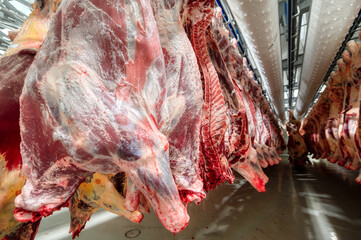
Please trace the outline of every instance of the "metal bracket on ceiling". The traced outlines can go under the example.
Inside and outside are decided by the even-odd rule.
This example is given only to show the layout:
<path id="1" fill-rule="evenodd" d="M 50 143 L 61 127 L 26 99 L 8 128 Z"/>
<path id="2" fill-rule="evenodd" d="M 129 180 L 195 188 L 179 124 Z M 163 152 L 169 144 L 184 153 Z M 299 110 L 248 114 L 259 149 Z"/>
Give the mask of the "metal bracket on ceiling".
<path id="1" fill-rule="evenodd" d="M 287 15 L 288 33 L 288 90 L 289 88 L 288 96 L 289 94 L 288 99 L 289 109 L 292 109 L 293 86 L 293 80 L 294 76 L 293 71 L 293 63 L 295 63 L 294 52 L 296 51 L 295 44 L 295 37 L 298 36 L 298 32 L 296 29 L 296 21 L 294 21 L 294 18 L 298 17 L 300 13 L 299 7 L 298 9 L 297 6 L 297 1 L 295 0 L 288 0 L 287 3 L 287 11 L 288 17 Z M 296 14 L 296 10 L 298 10 L 297 12 Z M 294 34 L 292 33 L 295 32 Z"/>

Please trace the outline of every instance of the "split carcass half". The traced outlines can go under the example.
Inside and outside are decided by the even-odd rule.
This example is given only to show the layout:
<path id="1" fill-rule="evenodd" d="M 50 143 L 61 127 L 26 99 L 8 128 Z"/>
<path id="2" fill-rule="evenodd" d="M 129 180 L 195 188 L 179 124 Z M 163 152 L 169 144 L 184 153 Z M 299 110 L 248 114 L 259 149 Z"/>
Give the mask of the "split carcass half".
<path id="1" fill-rule="evenodd" d="M 17 210 L 16 215 L 17 219 L 22 221 L 35 220 L 42 216 L 47 216 L 67 202 L 82 182 L 94 172 L 114 174 L 125 171 L 131 181 L 147 199 L 153 207 L 166 228 L 173 232 L 178 232 L 186 226 L 189 218 L 179 196 L 178 190 L 172 176 L 169 159 L 170 145 L 165 134 L 161 132 L 163 125 L 170 133 L 183 114 L 194 114 L 185 111 L 185 107 L 178 106 L 178 112 L 171 114 L 166 110 L 172 105 L 168 98 L 164 60 L 156 24 L 150 4 L 146 1 L 134 2 L 113 1 L 112 6 L 101 4 L 101 1 L 84 1 L 63 2 L 55 17 L 46 39 L 27 77 L 21 99 L 22 153 L 27 181 L 22 192 L 16 199 Z M 182 98 L 189 98 L 189 92 L 184 91 Z M 198 97 L 189 101 L 200 102 Z M 184 122 L 183 127 L 193 123 Z M 188 89 L 193 92 L 198 89 Z"/>
<path id="2" fill-rule="evenodd" d="M 332 163 L 336 162 L 341 161 L 341 154 L 340 150 L 338 130 L 339 122 L 339 114 L 342 110 L 344 94 L 343 87 L 343 83 L 341 78 L 334 72 L 332 72 L 329 79 L 328 78 L 327 88 L 329 88 L 330 107 L 329 116 L 325 132 L 326 138 L 328 142 L 330 149 L 327 159 Z"/>
<path id="3" fill-rule="evenodd" d="M 226 180 L 232 183 L 234 178 L 228 162 L 224 154 L 225 150 L 226 133 L 229 127 L 229 121 L 227 117 L 227 112 L 226 103 L 222 91 L 217 72 L 212 62 L 211 57 L 208 51 L 207 44 L 206 32 L 212 20 L 214 11 L 214 1 L 200 0 L 202 1 L 189 1 L 184 14 L 186 29 L 191 40 L 192 45 L 197 58 L 203 83 L 203 91 L 204 101 L 202 121 L 200 136 L 201 145 L 200 146 L 200 161 L 201 173 L 204 183 L 204 188 L 206 191 L 211 190 Z"/>
<path id="4" fill-rule="evenodd" d="M 54 20 L 46 40 L 28 74 L 21 99 L 21 125 L 23 168 L 27 181 L 17 200 L 16 218 L 22 221 L 37 221 L 63 206 L 70 200 L 73 236 L 77 235 L 93 212 L 100 207 L 140 222 L 141 215 L 136 209 L 148 211 L 148 200 L 165 226 L 172 232 L 178 232 L 186 226 L 189 218 L 182 202 L 201 201 L 205 196 L 199 174 L 199 165 L 206 184 L 205 189 L 210 190 L 224 180 L 233 181 L 233 176 L 229 166 L 244 174 L 251 173 L 247 178 L 261 191 L 267 179 L 259 165 L 256 149 L 251 148 L 247 116 L 242 97 L 242 89 L 226 70 L 224 62 L 216 60 L 220 54 L 216 42 L 208 27 L 213 5 L 207 1 L 190 2 L 183 14 L 192 14 L 190 25 L 192 40 L 201 67 L 204 87 L 203 93 L 195 55 L 180 23 L 180 2 L 153 1 L 151 6 L 148 1 L 132 2 L 114 0 L 112 7 L 104 6 L 100 0 L 64 1 Z M 255 121 L 262 126 L 258 131 L 258 140 L 262 145 L 261 153 L 266 154 L 269 143 L 261 142 L 260 135 L 270 133 L 264 113 L 257 105 Z M 117 189 L 111 179 L 125 172 L 127 177 L 127 190 Z M 197 16 L 200 11 L 204 14 L 200 21 Z M 203 154 L 199 163 L 199 148 Z M 254 96 L 252 101 L 260 100 Z M 200 131 L 201 145 L 198 137 Z"/>
<path id="5" fill-rule="evenodd" d="M 311 110 L 307 117 L 303 127 L 305 134 L 304 136 L 306 141 L 311 143 L 309 151 L 318 157 L 327 157 L 329 161 L 353 170 L 357 170 L 361 168 L 360 155 L 360 145 L 359 141 L 360 123 L 360 73 L 361 65 L 360 42 L 351 41 L 346 44 L 348 49 L 342 54 L 342 58 L 337 61 L 338 69 L 334 72 L 332 72 L 326 85 L 327 87 L 320 99 Z M 360 175 L 355 181 L 360 182 Z M 325 151 L 329 154 L 320 154 Z M 328 145 L 328 149 L 324 146 Z"/>
<path id="6" fill-rule="evenodd" d="M 361 160 L 357 150 L 356 142 L 357 138 L 356 133 L 358 129 L 359 120 L 360 102 L 359 88 L 360 88 L 359 82 L 360 80 L 356 70 L 361 67 L 360 50 L 359 44 L 354 41 L 347 42 L 348 51 L 345 51 L 342 56 L 343 57 L 340 64 L 339 73 L 342 77 L 344 82 L 344 94 L 343 109 L 339 116 L 340 117 L 339 134 L 339 140 L 341 156 L 341 160 L 337 162 L 340 165 L 352 170 L 358 170 L 361 166 Z"/>
<path id="7" fill-rule="evenodd" d="M 223 26 L 220 9 L 219 8 L 215 16 L 212 21 L 211 30 L 217 44 L 221 57 L 217 57 L 216 51 L 209 51 L 216 61 L 213 61 L 217 71 L 221 83 L 231 81 L 224 81 L 232 78 L 235 91 L 233 89 L 231 84 L 221 84 L 224 95 L 227 102 L 231 102 L 229 95 L 237 95 L 240 100 L 240 105 L 245 113 L 244 118 L 247 118 L 249 141 L 252 144 L 248 147 L 250 155 L 247 154 L 244 163 L 249 165 L 252 172 L 238 171 L 243 175 L 264 176 L 263 181 L 267 182 L 268 178 L 260 171 L 259 164 L 263 167 L 268 167 L 267 159 L 273 164 L 279 162 L 280 158 L 275 148 L 272 148 L 271 145 L 277 146 L 282 140 L 276 140 L 280 134 L 272 136 L 275 140 L 273 143 L 270 139 L 272 132 L 271 120 L 275 121 L 268 104 L 261 93 L 260 87 L 253 79 L 253 74 L 249 70 L 244 60 L 239 53 L 237 47 L 233 40 L 229 41 L 229 33 Z M 278 128 L 274 128 L 280 131 L 277 122 L 276 124 Z M 257 182 L 253 180 L 253 187 Z M 221 69 L 228 69 L 226 71 Z M 250 161 L 252 159 L 253 163 Z"/>
<path id="8" fill-rule="evenodd" d="M 289 109 L 289 121 L 286 126 L 287 126 L 287 131 L 288 137 L 289 137 L 287 146 L 288 148 L 289 160 L 291 164 L 292 165 L 296 167 L 302 166 L 309 161 L 307 155 L 308 154 L 307 147 L 305 143 L 304 139 L 300 133 L 301 122 L 298 120 L 294 118 L 293 112 Z"/>
<path id="9" fill-rule="evenodd" d="M 2 195 L 0 211 L 1 220 L 0 228 L 1 236 L 9 235 L 13 236 L 34 237 L 40 220 L 34 223 L 19 223 L 13 218 L 14 202 L 15 196 L 20 193 L 22 187 L 25 181 L 25 177 L 21 173 L 20 139 L 19 118 L 19 98 L 23 84 L 24 79 L 36 53 L 44 40 L 49 26 L 49 23 L 60 3 L 59 1 L 47 1 L 43 3 L 39 1 L 33 5 L 34 9 L 32 13 L 18 32 L 16 36 L 12 36 L 13 40 L 13 46 L 8 49 L 1 60 L 1 71 L 3 71 L 2 78 L 3 92 L 1 100 L 2 105 L 1 120 L 2 118 L 1 150 L 5 155 L 1 160 L 2 170 L 0 174 L 1 182 L 0 190 Z M 121 215 L 128 214 L 129 218 L 134 221 L 139 222 L 141 218 L 132 216 L 124 210 L 120 204 L 122 203 L 118 197 L 119 193 L 112 188 L 105 181 L 95 184 L 91 183 L 88 187 L 92 191 L 81 191 L 76 195 L 96 203 L 100 202 L 100 206 L 104 207 L 110 205 L 103 197 L 101 189 L 107 189 L 108 195 L 112 195 L 112 201 L 118 203 L 111 206 L 117 214 Z M 70 205 L 71 212 L 75 212 L 79 210 L 77 205 Z M 78 216 L 72 216 L 72 221 L 79 221 Z M 140 214 L 137 210 L 134 215 Z M 34 233 L 29 231 L 34 228 Z M 80 185 L 80 189 L 84 188 Z"/>
<path id="10" fill-rule="evenodd" d="M 205 197 L 202 180 L 200 176 L 199 161 L 199 150 L 200 144 L 199 135 L 202 118 L 203 96 L 201 78 L 196 56 L 193 50 L 184 28 L 180 14 L 183 9 L 183 1 L 169 0 L 151 0 L 152 5 L 159 32 L 160 41 L 164 57 L 166 80 L 166 99 L 168 103 L 162 111 L 166 112 L 170 117 L 163 114 L 158 121 L 160 124 L 160 131 L 168 138 L 169 144 L 169 150 L 170 164 L 173 176 L 183 202 L 188 203 L 192 201 L 199 202 Z M 186 128 L 184 122 L 188 123 Z"/>
<path id="11" fill-rule="evenodd" d="M 218 75 L 221 85 L 223 96 L 224 96 L 228 106 L 227 116 L 230 123 L 226 142 L 226 148 L 227 158 L 232 168 L 239 173 L 249 181 L 255 189 L 261 192 L 265 192 L 265 185 L 269 179 L 267 177 L 263 172 L 256 155 L 255 151 L 252 150 L 250 134 L 249 133 L 248 120 L 245 106 L 242 97 L 242 90 L 237 83 L 232 77 L 228 70 L 220 49 L 225 47 L 220 43 L 219 38 L 216 34 L 215 25 L 222 27 L 222 20 L 219 16 L 218 18 L 213 18 L 212 24 L 207 31 L 207 40 L 208 50 Z"/>

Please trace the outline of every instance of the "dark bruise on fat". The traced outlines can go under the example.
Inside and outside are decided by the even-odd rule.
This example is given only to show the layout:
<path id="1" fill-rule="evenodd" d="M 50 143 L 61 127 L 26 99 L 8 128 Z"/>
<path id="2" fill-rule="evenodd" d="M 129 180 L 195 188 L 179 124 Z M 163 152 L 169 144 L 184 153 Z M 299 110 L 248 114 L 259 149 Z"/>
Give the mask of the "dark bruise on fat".
<path id="1" fill-rule="evenodd" d="M 121 137 L 120 140 L 120 142 L 116 154 L 122 159 L 126 161 L 135 161 L 139 159 L 142 155 L 142 151 L 141 150 L 138 146 L 142 145 L 141 144 L 136 138 L 132 137 L 124 137 L 126 138 Z"/>

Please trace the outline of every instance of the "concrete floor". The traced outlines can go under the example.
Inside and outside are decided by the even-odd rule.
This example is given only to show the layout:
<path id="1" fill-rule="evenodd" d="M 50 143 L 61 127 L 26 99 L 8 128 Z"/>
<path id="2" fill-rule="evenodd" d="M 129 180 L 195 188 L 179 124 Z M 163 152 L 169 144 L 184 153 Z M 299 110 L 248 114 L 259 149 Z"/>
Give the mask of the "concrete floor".
<path id="1" fill-rule="evenodd" d="M 85 229 L 81 233 L 79 239 L 84 240 L 103 239 L 101 240 L 126 239 L 131 238 L 139 240 L 165 239 L 176 240 L 196 239 L 219 240 L 267 240 L 304 240 L 309 239 L 326 240 L 354 240 L 361 239 L 361 186 L 354 182 L 357 173 L 329 163 L 325 160 L 313 160 L 313 166 L 308 166 L 306 171 L 300 172 L 293 171 L 284 155 L 282 164 L 265 169 L 265 173 L 269 176 L 270 180 L 266 187 L 266 193 L 258 193 L 241 177 L 237 177 L 234 184 L 224 184 L 215 190 L 208 193 L 206 199 L 198 206 L 191 204 L 188 208 L 190 219 L 188 227 L 180 233 L 174 236 L 162 226 L 154 213 L 147 214 L 141 224 L 135 224 L 123 218 L 105 211 L 98 211 L 87 224 Z M 53 239 L 66 240 L 71 238 L 68 233 L 69 225 L 69 216 L 67 208 L 42 221 L 36 240 Z"/>

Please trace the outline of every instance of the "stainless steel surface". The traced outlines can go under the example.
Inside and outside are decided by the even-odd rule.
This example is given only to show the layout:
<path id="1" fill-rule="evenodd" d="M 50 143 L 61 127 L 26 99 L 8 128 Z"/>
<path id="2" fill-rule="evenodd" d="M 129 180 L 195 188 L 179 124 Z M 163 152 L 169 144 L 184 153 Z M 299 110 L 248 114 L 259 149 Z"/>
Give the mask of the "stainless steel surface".
<path id="1" fill-rule="evenodd" d="M 138 240 L 165 239 L 177 240 L 190 239 L 201 239 L 214 240 L 218 239 L 257 240 L 269 239 L 274 240 L 304 240 L 308 239 L 347 240 L 361 239 L 361 209 L 360 205 L 361 193 L 361 186 L 354 182 L 357 172 L 347 170 L 323 160 L 319 161 L 313 161 L 313 166 L 308 166 L 306 171 L 300 172 L 293 171 L 288 164 L 285 155 L 282 164 L 265 169 L 266 174 L 270 177 L 266 193 L 257 193 L 242 177 L 237 177 L 233 185 L 225 184 L 207 194 L 207 199 L 197 206 L 192 203 L 188 208 L 189 214 L 191 218 L 188 227 L 180 233 L 174 236 L 162 226 L 154 213 L 146 215 L 141 224 L 136 224 L 110 213 L 103 211 L 97 212 L 90 220 L 78 239 L 90 240 L 95 239 L 127 239 L 132 236 Z M 72 239 L 67 233 L 69 228 L 69 215 L 66 209 L 55 215 L 43 220 L 36 239 Z"/>

